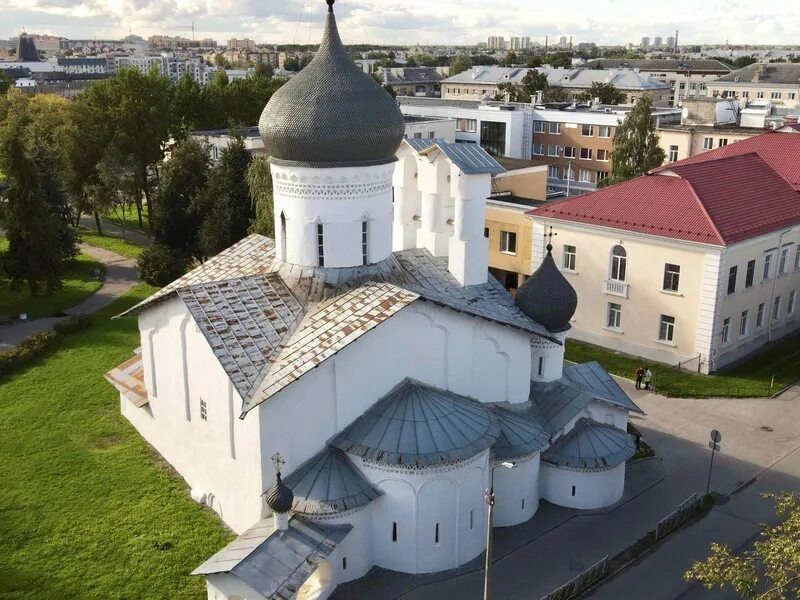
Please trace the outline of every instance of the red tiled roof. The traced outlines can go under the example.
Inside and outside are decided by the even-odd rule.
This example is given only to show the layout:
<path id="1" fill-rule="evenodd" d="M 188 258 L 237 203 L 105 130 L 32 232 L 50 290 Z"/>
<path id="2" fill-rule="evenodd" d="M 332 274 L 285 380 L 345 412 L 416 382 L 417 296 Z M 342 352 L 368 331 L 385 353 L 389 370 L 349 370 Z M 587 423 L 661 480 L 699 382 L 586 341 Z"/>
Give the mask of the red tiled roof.
<path id="1" fill-rule="evenodd" d="M 773 169 L 791 185 L 795 190 L 800 191 L 800 136 L 785 132 L 769 132 L 742 140 L 714 150 L 708 151 L 655 169 L 650 173 L 656 173 L 671 170 L 678 166 L 701 163 L 727 157 L 738 156 L 750 153 L 756 153 Z"/>
<path id="2" fill-rule="evenodd" d="M 731 244 L 800 222 L 800 195 L 757 153 L 751 152 L 707 161 L 680 161 L 658 170 L 656 174 L 647 175 L 584 195 L 554 203 L 529 211 L 530 215 L 590 224 L 682 240 L 719 245 Z M 793 158 L 800 166 L 800 153 Z"/>

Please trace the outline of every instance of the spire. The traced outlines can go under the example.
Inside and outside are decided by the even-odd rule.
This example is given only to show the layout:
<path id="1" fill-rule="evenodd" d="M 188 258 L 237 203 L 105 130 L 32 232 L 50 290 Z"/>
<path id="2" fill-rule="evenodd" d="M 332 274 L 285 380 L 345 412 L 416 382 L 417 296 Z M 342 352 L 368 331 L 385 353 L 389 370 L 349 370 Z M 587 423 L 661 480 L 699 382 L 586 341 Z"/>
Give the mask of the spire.
<path id="1" fill-rule="evenodd" d="M 329 13 L 333 13 L 333 6 L 335 2 L 335 0 L 326 0 L 326 2 L 328 6 L 328 11 Z"/>

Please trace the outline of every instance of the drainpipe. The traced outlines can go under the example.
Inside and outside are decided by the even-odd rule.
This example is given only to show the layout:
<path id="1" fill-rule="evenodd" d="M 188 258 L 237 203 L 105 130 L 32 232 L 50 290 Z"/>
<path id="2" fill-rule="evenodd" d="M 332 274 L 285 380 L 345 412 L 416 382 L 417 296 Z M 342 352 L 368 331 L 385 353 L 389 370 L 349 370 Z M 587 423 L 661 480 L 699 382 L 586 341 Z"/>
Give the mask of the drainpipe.
<path id="1" fill-rule="evenodd" d="M 768 307 L 768 343 L 772 343 L 772 334 L 773 324 L 772 313 L 774 305 L 774 301 L 777 282 L 780 275 L 780 257 L 782 245 L 782 241 L 784 234 L 792 232 L 792 228 L 791 227 L 782 231 L 779 236 L 779 242 L 776 256 L 775 275 L 773 279 L 773 282 L 770 301 Z"/>

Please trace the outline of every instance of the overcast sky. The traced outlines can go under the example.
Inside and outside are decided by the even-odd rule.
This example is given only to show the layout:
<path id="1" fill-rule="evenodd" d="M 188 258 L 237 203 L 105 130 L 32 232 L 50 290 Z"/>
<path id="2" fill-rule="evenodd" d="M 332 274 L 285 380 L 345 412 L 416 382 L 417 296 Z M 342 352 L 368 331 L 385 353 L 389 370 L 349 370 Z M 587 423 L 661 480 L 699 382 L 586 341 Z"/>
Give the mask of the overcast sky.
<path id="1" fill-rule="evenodd" d="M 679 29 L 679 43 L 724 43 L 726 39 L 738 44 L 800 44 L 800 3 L 796 0 L 774 0 L 767 2 L 732 0 L 528 0 L 336 0 L 337 17 L 346 43 L 414 43 L 475 44 L 490 35 L 526 35 L 544 43 L 544 36 L 572 35 L 574 42 L 593 41 L 602 44 L 621 44 L 659 35 L 665 39 Z M 188 27 L 194 20 L 198 36 L 211 36 L 222 44 L 230 37 L 249 37 L 259 42 L 282 43 L 318 43 L 325 10 L 324 0 L 0 0 L 0 38 L 12 37 L 24 29 L 30 33 L 48 33 L 74 38 L 118 38 L 131 32 L 146 37 L 155 33 L 191 36 Z"/>

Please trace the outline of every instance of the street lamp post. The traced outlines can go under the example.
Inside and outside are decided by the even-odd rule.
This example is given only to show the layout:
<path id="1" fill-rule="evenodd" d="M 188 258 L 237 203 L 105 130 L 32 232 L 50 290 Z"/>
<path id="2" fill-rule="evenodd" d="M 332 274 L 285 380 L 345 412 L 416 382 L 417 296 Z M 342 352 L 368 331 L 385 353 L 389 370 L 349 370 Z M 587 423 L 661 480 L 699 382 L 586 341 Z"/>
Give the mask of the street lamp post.
<path id="1" fill-rule="evenodd" d="M 494 493 L 494 470 L 499 467 L 513 469 L 517 464 L 507 461 L 498 463 L 492 466 L 490 470 L 490 486 L 486 493 L 485 499 L 488 506 L 486 541 L 485 568 L 484 587 L 484 591 L 483 600 L 489 600 L 490 570 L 492 550 L 492 519 L 493 507 L 495 502 Z"/>

